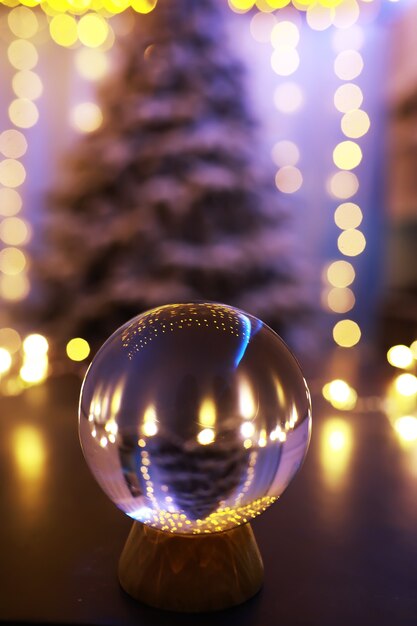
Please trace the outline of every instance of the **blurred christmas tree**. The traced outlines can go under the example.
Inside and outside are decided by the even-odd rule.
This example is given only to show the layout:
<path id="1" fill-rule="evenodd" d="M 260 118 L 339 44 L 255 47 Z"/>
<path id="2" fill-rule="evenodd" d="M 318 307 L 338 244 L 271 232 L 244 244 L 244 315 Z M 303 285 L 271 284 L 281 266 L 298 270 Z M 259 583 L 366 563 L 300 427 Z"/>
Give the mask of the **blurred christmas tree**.
<path id="1" fill-rule="evenodd" d="M 53 200 L 46 241 L 38 268 L 44 295 L 43 330 L 60 346 L 76 335 L 86 338 L 95 348 L 122 323 L 143 310 L 168 302 L 199 300 L 222 301 L 242 308 L 266 321 L 285 336 L 285 327 L 305 311 L 308 295 L 299 278 L 299 264 L 292 247 L 287 214 L 280 207 L 276 189 L 258 162 L 256 129 L 248 110 L 242 65 L 230 56 L 221 24 L 225 12 L 218 0 L 160 0 L 155 10 L 147 16 L 139 16 L 133 31 L 122 41 L 119 65 L 98 96 L 103 113 L 103 126 L 80 142 L 67 167 L 70 178 Z"/>

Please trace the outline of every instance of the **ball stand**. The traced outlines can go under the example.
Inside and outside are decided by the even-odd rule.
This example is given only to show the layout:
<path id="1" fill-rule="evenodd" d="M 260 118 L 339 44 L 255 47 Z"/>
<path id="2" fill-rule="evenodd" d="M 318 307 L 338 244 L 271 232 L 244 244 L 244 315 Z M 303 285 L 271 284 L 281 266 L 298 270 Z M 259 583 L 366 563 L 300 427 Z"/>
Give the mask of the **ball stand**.
<path id="1" fill-rule="evenodd" d="M 200 535 L 176 535 L 154 529 L 139 522 L 134 522 L 119 561 L 119 580 L 122 587 L 130 596 L 148 605 L 161 609 L 185 612 L 200 612 L 220 610 L 239 604 L 250 598 L 259 591 L 263 580 L 263 564 L 250 523 L 219 533 Z"/>

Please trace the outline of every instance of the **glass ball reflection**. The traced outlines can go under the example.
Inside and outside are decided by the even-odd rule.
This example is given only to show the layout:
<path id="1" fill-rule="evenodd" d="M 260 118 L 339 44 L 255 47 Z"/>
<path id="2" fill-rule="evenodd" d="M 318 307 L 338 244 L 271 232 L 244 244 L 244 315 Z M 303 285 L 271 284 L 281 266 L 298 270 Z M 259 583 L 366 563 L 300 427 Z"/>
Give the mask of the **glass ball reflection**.
<path id="1" fill-rule="evenodd" d="M 229 306 L 213 303 L 189 303 L 163 306 L 141 314 L 117 330 L 98 351 L 86 375 L 81 393 L 79 419 L 80 437 L 85 458 L 98 483 L 115 504 L 132 518 L 164 531 L 191 534 L 219 532 L 244 523 L 261 513 L 281 495 L 300 467 L 308 448 L 311 426 L 311 409 L 309 391 L 297 362 L 278 335 L 255 317 Z"/>

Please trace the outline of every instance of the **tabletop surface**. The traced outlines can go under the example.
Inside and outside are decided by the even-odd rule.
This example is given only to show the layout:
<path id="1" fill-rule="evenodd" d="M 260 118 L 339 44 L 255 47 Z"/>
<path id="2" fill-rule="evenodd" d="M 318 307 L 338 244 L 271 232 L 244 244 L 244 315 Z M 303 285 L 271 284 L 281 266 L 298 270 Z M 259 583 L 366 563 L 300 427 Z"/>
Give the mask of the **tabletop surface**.
<path id="1" fill-rule="evenodd" d="M 265 583 L 260 593 L 244 605 L 215 614 L 189 615 L 163 612 L 137 604 L 120 589 L 116 574 L 117 562 L 132 522 L 105 497 L 88 471 L 78 443 L 77 426 L 78 380 L 70 377 L 52 380 L 17 397 L 0 399 L 0 473 L 3 482 L 0 491 L 0 622 L 140 626 L 237 625 L 242 626 L 297 625 L 316 626 L 373 625 L 405 626 L 417 624 L 417 446 L 401 444 L 384 414 L 377 411 L 348 414 L 338 413 L 314 397 L 313 438 L 304 467 L 277 504 L 252 523 L 265 565 Z"/>

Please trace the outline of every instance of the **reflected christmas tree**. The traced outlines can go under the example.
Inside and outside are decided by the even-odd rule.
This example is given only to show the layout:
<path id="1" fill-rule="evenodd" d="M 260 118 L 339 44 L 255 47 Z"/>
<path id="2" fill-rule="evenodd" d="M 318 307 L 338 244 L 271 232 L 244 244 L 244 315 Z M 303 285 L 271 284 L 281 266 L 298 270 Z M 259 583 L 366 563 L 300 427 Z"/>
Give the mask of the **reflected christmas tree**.
<path id="1" fill-rule="evenodd" d="M 151 14 L 138 17 L 132 32 L 121 41 L 117 69 L 102 88 L 98 97 L 103 113 L 103 125 L 80 142 L 66 165 L 68 180 L 53 198 L 43 252 L 38 264 L 38 275 L 43 291 L 42 330 L 62 346 L 73 336 L 82 336 L 96 347 L 122 323 L 143 310 L 167 302 L 202 300 L 224 301 L 258 315 L 285 336 L 286 328 L 306 312 L 309 296 L 300 278 L 302 273 L 290 236 L 287 212 L 282 209 L 272 178 L 259 163 L 259 142 L 245 93 L 243 66 L 229 52 L 223 23 L 227 10 L 219 0 L 161 0 Z"/>

